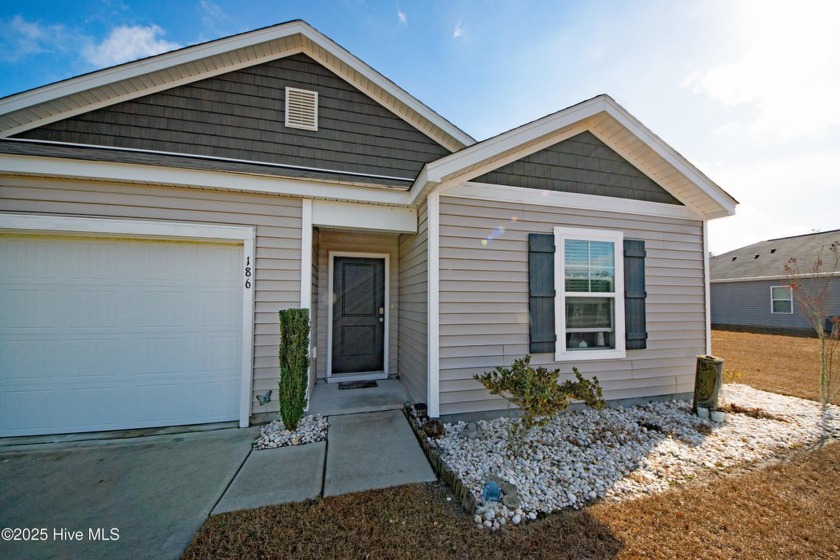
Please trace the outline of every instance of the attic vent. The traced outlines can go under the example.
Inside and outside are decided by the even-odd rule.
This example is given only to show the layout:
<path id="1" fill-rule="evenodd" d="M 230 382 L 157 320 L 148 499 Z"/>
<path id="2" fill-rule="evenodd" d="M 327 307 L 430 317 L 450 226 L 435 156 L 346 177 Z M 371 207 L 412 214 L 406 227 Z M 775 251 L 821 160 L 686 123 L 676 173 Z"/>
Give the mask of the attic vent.
<path id="1" fill-rule="evenodd" d="M 733 256 L 735 257 L 732 257 L 731 261 L 734 262 L 737 258 L 737 256 Z"/>
<path id="2" fill-rule="evenodd" d="M 761 254 L 756 254 L 754 257 L 754 259 L 758 259 L 760 255 Z"/>
<path id="3" fill-rule="evenodd" d="M 316 131 L 318 130 L 318 94 L 317 92 L 288 87 L 285 87 L 285 127 L 294 128 Z"/>
<path id="4" fill-rule="evenodd" d="M 770 253 L 773 254 L 776 252 L 776 249 L 774 248 L 770 250 Z"/>

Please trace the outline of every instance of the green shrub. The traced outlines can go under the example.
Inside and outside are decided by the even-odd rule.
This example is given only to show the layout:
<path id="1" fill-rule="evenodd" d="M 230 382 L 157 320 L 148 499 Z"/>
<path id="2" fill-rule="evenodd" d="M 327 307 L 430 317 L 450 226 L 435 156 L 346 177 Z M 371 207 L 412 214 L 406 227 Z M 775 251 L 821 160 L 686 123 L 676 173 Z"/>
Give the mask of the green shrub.
<path id="1" fill-rule="evenodd" d="M 309 309 L 287 309 L 279 312 L 280 337 L 279 354 L 280 379 L 279 384 L 279 398 L 280 414 L 286 429 L 294 430 L 302 417 L 307 404 L 306 394 L 308 386 L 308 371 L 310 362 L 308 353 L 309 343 Z"/>
<path id="2" fill-rule="evenodd" d="M 473 376 L 495 395 L 499 395 L 521 408 L 523 413 L 514 435 L 524 437 L 533 426 L 545 424 L 569 406 L 572 400 L 580 400 L 589 406 L 599 410 L 605 406 L 601 388 L 596 377 L 589 380 L 584 378 L 577 368 L 572 368 L 576 379 L 559 382 L 560 370 L 556 369 L 551 371 L 542 366 L 535 369 L 530 365 L 531 355 L 515 360 L 510 368 L 498 367 L 493 371 Z"/>

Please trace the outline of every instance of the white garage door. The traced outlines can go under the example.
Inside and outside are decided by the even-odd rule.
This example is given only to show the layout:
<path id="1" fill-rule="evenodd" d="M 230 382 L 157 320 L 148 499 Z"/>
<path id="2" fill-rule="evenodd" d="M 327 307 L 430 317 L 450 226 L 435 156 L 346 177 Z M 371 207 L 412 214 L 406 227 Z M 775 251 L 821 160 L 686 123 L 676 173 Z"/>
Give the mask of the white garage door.
<path id="1" fill-rule="evenodd" d="M 217 244 L 99 238 L 0 235 L 0 436 L 6 436 L 108 430 L 237 420 L 241 371 L 242 319 L 242 288 L 238 278 L 243 246 Z"/>

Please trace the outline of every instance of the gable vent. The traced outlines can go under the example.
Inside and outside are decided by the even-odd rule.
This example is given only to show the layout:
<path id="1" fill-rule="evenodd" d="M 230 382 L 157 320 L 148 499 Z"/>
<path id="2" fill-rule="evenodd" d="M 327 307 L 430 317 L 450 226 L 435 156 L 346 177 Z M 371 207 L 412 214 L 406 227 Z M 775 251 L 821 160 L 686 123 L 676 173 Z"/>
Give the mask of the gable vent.
<path id="1" fill-rule="evenodd" d="M 318 129 L 318 92 L 286 87 L 285 92 L 286 97 L 285 104 L 285 127 L 317 131 Z"/>

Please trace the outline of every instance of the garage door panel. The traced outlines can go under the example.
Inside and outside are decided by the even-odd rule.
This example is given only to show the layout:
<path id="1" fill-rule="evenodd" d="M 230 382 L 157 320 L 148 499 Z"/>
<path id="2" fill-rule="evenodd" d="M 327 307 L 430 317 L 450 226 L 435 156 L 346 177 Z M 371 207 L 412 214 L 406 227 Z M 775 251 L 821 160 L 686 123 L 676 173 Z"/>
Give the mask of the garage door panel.
<path id="1" fill-rule="evenodd" d="M 0 436 L 120 429 L 235 420 L 239 417 L 242 335 L 241 245 L 85 238 L 0 235 L 0 262 L 0 403 Z"/>

